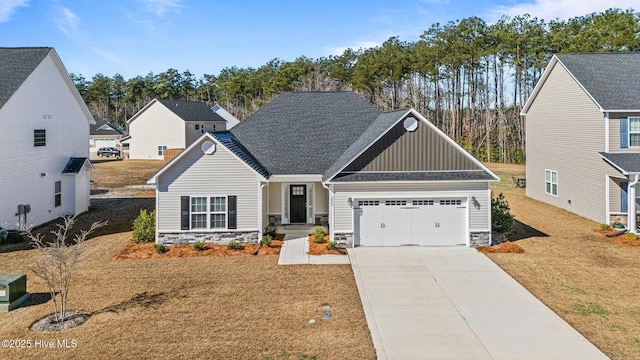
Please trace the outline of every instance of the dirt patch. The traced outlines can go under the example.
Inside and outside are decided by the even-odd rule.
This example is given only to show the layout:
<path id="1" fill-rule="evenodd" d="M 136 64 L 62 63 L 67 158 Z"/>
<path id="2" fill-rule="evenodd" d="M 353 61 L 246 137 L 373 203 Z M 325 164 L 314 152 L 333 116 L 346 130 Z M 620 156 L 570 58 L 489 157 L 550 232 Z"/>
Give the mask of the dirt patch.
<path id="1" fill-rule="evenodd" d="M 37 332 L 57 332 L 72 329 L 81 325 L 87 321 L 91 315 L 86 312 L 78 310 L 66 311 L 64 322 L 58 322 L 54 313 L 38 320 L 31 325 L 30 330 Z"/>
<path id="2" fill-rule="evenodd" d="M 505 242 L 498 245 L 490 246 L 480 246 L 475 249 L 484 254 L 495 253 L 524 253 L 524 249 L 517 244 L 513 242 Z"/>
<path id="3" fill-rule="evenodd" d="M 327 245 L 329 241 L 329 235 L 325 234 L 323 238 L 324 242 L 322 243 L 315 243 L 313 235 L 309 235 L 308 239 L 309 243 L 309 250 L 308 255 L 345 255 L 348 253 L 344 247 L 339 247 L 335 250 L 328 250 Z"/>

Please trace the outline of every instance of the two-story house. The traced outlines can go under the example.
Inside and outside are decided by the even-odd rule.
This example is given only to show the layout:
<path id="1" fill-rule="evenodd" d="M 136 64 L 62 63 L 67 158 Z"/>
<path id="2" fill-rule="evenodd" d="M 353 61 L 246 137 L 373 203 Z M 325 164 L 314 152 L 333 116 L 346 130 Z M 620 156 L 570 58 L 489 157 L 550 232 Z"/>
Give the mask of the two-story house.
<path id="1" fill-rule="evenodd" d="M 134 115 L 127 121 L 129 137 L 121 140 L 129 145 L 129 159 L 150 159 L 163 160 L 165 149 L 184 149 L 205 133 L 209 132 L 226 130 L 226 121 L 204 103 L 198 102 L 154 99 Z"/>
<path id="2" fill-rule="evenodd" d="M 64 215 L 76 215 L 88 210 L 90 199 L 90 173 L 93 168 L 88 160 L 89 152 L 88 142 L 90 125 L 95 122 L 54 49 L 49 47 L 32 48 L 0 48 L 0 132 L 3 136 L 0 147 L 0 226 L 7 228 L 22 226 L 36 226 Z"/>
<path id="3" fill-rule="evenodd" d="M 558 54 L 553 57 L 522 111 L 526 118 L 527 166 L 527 196 L 557 206 L 600 223 L 628 222 L 631 229 L 635 229 L 637 208 L 636 186 L 640 172 L 640 86 L 640 53 L 587 53 L 583 54 Z"/>

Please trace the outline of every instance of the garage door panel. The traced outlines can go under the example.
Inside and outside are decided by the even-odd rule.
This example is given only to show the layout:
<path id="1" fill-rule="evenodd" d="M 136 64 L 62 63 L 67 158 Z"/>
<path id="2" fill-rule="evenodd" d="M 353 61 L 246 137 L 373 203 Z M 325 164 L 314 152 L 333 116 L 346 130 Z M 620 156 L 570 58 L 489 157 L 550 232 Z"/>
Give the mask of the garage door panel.
<path id="1" fill-rule="evenodd" d="M 456 202 L 451 203 L 447 202 L 443 203 L 441 202 L 438 206 L 438 221 L 439 225 L 438 234 L 438 245 L 453 245 L 466 244 L 466 223 L 467 219 L 466 215 L 467 209 L 466 203 L 461 201 L 460 203 Z"/>

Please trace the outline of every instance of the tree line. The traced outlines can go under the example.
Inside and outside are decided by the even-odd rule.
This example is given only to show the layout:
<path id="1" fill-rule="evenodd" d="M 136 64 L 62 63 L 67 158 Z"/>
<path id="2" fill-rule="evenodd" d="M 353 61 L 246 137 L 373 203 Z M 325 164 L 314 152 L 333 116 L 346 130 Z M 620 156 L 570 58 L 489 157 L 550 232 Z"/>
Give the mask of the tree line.
<path id="1" fill-rule="evenodd" d="M 552 55 L 556 53 L 581 52 L 627 52 L 640 50 L 640 14 L 634 10 L 609 9 L 603 12 L 568 19 L 547 21 L 528 15 L 510 17 L 506 16 L 491 24 L 478 17 L 471 17 L 442 24 L 432 24 L 416 41 L 408 42 L 392 36 L 380 46 L 364 49 L 347 49 L 342 54 L 314 59 L 302 56 L 290 62 L 276 58 L 257 68 L 225 67 L 218 75 L 206 74 L 198 78 L 188 70 L 182 72 L 172 68 L 158 74 L 151 73 L 126 80 L 119 74 L 109 77 L 98 73 L 89 80 L 80 75 L 70 75 L 93 114 L 123 126 L 129 118 L 154 98 L 180 100 L 201 101 L 213 106 L 216 102 L 242 120 L 283 91 L 356 91 L 384 110 L 413 107 L 482 161 L 521 163 L 525 161 L 525 122 L 520 112 Z"/>

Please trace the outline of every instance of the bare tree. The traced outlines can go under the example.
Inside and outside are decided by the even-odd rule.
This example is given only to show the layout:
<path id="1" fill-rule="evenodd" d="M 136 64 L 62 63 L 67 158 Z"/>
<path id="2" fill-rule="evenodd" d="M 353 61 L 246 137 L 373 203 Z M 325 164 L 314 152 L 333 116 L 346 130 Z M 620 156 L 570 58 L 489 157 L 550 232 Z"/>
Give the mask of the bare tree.
<path id="1" fill-rule="evenodd" d="M 32 245 L 39 250 L 39 254 L 30 270 L 37 276 L 44 280 L 53 301 L 55 320 L 59 323 L 64 323 L 67 309 L 68 294 L 73 272 L 84 251 L 82 244 L 92 232 L 105 225 L 106 221 L 93 223 L 88 230 L 82 230 L 68 241 L 69 232 L 76 221 L 75 217 L 65 215 L 63 224 L 58 224 L 56 230 L 51 231 L 52 239 L 48 242 L 41 233 L 34 234 L 27 228 L 27 235 Z"/>

